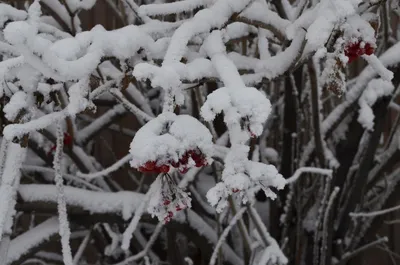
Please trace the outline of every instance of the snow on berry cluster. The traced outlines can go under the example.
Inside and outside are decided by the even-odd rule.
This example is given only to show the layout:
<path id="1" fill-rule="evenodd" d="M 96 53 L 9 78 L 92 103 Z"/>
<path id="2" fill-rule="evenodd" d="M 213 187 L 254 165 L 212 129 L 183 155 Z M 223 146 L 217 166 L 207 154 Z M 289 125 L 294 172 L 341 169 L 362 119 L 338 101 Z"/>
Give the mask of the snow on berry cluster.
<path id="1" fill-rule="evenodd" d="M 372 27 L 374 18 L 373 15 L 369 20 L 361 18 L 358 14 L 354 14 L 346 18 L 346 19 L 340 26 L 338 31 L 339 35 L 334 41 L 333 51 L 326 54 L 326 62 L 322 73 L 321 82 L 323 87 L 337 95 L 340 96 L 346 91 L 346 83 L 345 68 L 346 64 L 352 62 L 363 55 L 371 55 L 374 53 L 376 46 L 375 29 Z"/>
<path id="2" fill-rule="evenodd" d="M 243 142 L 247 140 L 251 137 L 255 137 L 261 135 L 263 128 L 263 124 L 266 120 L 271 110 L 271 103 L 264 94 L 255 88 L 251 87 L 235 88 L 222 87 L 210 94 L 201 109 L 201 114 L 204 119 L 208 121 L 212 121 L 216 115 L 222 112 L 224 113 L 224 120 L 227 125 L 234 142 Z"/>
<path id="3" fill-rule="evenodd" d="M 155 191 L 152 195 L 149 202 L 148 207 L 148 212 L 159 219 L 159 221 L 164 221 L 164 223 L 168 223 L 174 215 L 183 210 L 191 207 L 191 199 L 189 196 L 190 194 L 181 189 L 177 184 L 173 178 L 169 174 L 165 174 L 157 177 L 153 185 L 155 185 Z"/>
<path id="4" fill-rule="evenodd" d="M 211 161 L 212 141 L 212 137 L 208 129 L 196 119 L 188 115 L 176 115 L 170 112 L 167 112 L 160 115 L 143 126 L 136 134 L 130 146 L 130 152 L 132 155 L 131 166 L 136 168 L 142 172 L 168 173 L 171 167 L 177 168 L 182 173 L 186 173 L 191 167 L 201 167 L 206 165 Z"/>
<path id="5" fill-rule="evenodd" d="M 164 112 L 144 125 L 136 134 L 130 146 L 130 152 L 132 156 L 131 166 L 136 168 L 142 172 L 160 173 L 153 185 L 155 189 L 150 199 L 148 206 L 148 212 L 157 217 L 160 221 L 169 222 L 176 213 L 186 208 L 191 208 L 191 199 L 188 193 L 183 190 L 178 186 L 173 177 L 168 173 L 172 167 L 176 168 L 182 173 L 186 173 L 191 167 L 201 167 L 206 165 L 211 162 L 212 146 L 212 136 L 208 129 L 196 119 L 188 115 L 179 115 L 169 112 Z"/>
<path id="6" fill-rule="evenodd" d="M 276 194 L 270 189 L 273 187 L 279 190 L 283 189 L 286 184 L 286 181 L 281 174 L 279 174 L 275 166 L 248 160 L 247 155 L 250 147 L 243 145 L 238 145 L 233 147 L 231 152 L 229 152 L 225 160 L 225 168 L 222 174 L 222 182 L 217 183 L 217 185 L 209 190 L 207 194 L 207 198 L 210 204 L 216 208 L 217 212 L 221 212 L 228 204 L 227 200 L 229 195 L 237 194 L 244 204 L 245 203 L 254 199 L 254 194 L 261 189 L 265 192 L 266 196 L 272 199 L 276 199 Z"/>
<path id="7" fill-rule="evenodd" d="M 346 44 L 344 48 L 344 52 L 348 59 L 348 63 L 350 63 L 362 55 L 371 55 L 374 53 L 376 46 L 376 31 L 368 21 L 374 18 L 362 18 L 359 14 L 354 14 L 346 19 L 346 20 L 340 27 L 343 33 L 343 37 Z"/>

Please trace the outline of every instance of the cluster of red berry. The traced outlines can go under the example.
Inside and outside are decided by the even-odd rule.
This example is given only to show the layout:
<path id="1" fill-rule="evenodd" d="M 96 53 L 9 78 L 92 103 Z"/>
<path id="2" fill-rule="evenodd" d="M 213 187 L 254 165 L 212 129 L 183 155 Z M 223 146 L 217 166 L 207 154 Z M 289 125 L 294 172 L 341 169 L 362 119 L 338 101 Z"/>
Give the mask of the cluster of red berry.
<path id="1" fill-rule="evenodd" d="M 64 133 L 64 137 L 63 142 L 64 146 L 72 146 L 73 142 L 73 140 L 71 136 L 67 133 Z M 55 146 L 54 144 L 48 153 L 49 157 L 54 151 L 55 153 L 56 148 L 56 144 Z"/>
<path id="2" fill-rule="evenodd" d="M 171 201 L 169 199 L 165 199 L 163 200 L 163 204 L 165 207 L 167 212 L 167 216 L 164 217 L 164 222 L 166 223 L 170 222 L 174 214 L 174 213 L 166 208 L 170 207 Z M 178 212 L 186 208 L 187 207 L 185 204 L 179 205 L 178 203 L 175 207 L 175 211 Z"/>
<path id="3" fill-rule="evenodd" d="M 157 165 L 157 161 L 149 161 L 147 162 L 143 165 L 137 169 L 141 172 L 166 173 L 168 173 L 170 169 L 170 165 L 171 166 L 175 168 L 179 168 L 179 171 L 184 174 L 185 173 L 189 170 L 188 164 L 189 162 L 189 158 L 190 158 L 195 162 L 195 166 L 198 167 L 206 166 L 207 165 L 207 161 L 205 155 L 199 150 L 187 150 L 178 161 L 170 160 L 168 164 Z"/>
<path id="4" fill-rule="evenodd" d="M 171 165 L 175 168 L 179 168 L 180 173 L 186 173 L 189 169 L 188 165 L 189 159 L 190 158 L 195 162 L 195 166 L 198 167 L 202 167 L 207 165 L 207 161 L 205 155 L 199 150 L 188 150 L 190 151 L 186 151 L 178 161 L 170 161 Z"/>
<path id="5" fill-rule="evenodd" d="M 162 173 L 168 173 L 170 169 L 170 166 L 166 164 L 160 165 L 158 166 L 156 161 L 148 161 L 143 165 L 141 166 L 137 169 L 141 172 L 145 172 Z"/>
<path id="6" fill-rule="evenodd" d="M 349 45 L 345 47 L 345 55 L 349 58 L 348 63 L 350 63 L 356 59 L 360 56 L 365 54 L 370 55 L 374 53 L 374 49 L 371 45 L 370 43 L 364 43 L 364 45 L 363 46 L 361 41 L 357 41 L 359 42 L 349 44 Z"/>

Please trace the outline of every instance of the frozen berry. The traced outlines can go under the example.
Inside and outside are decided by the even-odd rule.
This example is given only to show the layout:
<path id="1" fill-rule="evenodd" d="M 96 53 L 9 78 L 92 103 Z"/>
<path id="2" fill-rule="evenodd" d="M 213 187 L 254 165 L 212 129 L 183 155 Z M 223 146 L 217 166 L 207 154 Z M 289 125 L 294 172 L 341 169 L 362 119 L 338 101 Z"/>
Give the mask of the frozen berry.
<path id="1" fill-rule="evenodd" d="M 176 206 L 176 211 L 181 211 L 183 209 L 179 206 L 180 205 Z"/>
<path id="2" fill-rule="evenodd" d="M 166 206 L 170 204 L 170 200 L 167 200 L 167 199 L 163 201 L 163 205 Z"/>
<path id="3" fill-rule="evenodd" d="M 364 43 L 359 41 L 359 42 L 349 44 L 345 49 L 345 54 L 348 58 L 348 62 L 350 63 L 356 59 L 360 56 L 365 54 L 370 55 L 374 53 L 374 49 L 371 45 L 370 43 Z"/>
<path id="4" fill-rule="evenodd" d="M 189 156 L 186 152 L 181 158 L 179 161 L 180 164 L 186 165 L 188 162 Z"/>
<path id="5" fill-rule="evenodd" d="M 170 223 L 171 218 L 170 220 L 170 216 L 169 218 L 168 216 L 164 218 L 164 222 L 166 225 L 169 221 Z"/>
<path id="6" fill-rule="evenodd" d="M 179 167 L 179 162 L 176 162 L 171 160 L 170 163 L 172 167 L 177 168 Z"/>
<path id="7" fill-rule="evenodd" d="M 168 217 L 171 218 L 173 217 L 173 212 L 169 211 L 168 213 Z"/>
<path id="8" fill-rule="evenodd" d="M 163 165 L 159 167 L 159 171 L 162 173 L 168 173 L 170 169 L 170 166 L 166 165 Z"/>
<path id="9" fill-rule="evenodd" d="M 183 174 L 187 173 L 189 169 L 190 168 L 185 167 L 179 170 L 179 172 Z"/>
<path id="10" fill-rule="evenodd" d="M 239 189 L 235 188 L 233 188 L 232 191 L 234 193 L 236 193 L 240 191 Z"/>
<path id="11" fill-rule="evenodd" d="M 63 142 L 65 146 L 71 146 L 73 141 L 71 136 L 67 133 L 64 133 L 64 137 Z"/>
<path id="12" fill-rule="evenodd" d="M 374 48 L 368 43 L 367 42 L 364 48 L 365 50 L 365 54 L 370 55 L 372 55 L 374 52 Z"/>
<path id="13" fill-rule="evenodd" d="M 154 161 L 147 161 L 144 166 L 147 170 L 151 171 L 155 169 L 156 167 L 156 162 Z"/>

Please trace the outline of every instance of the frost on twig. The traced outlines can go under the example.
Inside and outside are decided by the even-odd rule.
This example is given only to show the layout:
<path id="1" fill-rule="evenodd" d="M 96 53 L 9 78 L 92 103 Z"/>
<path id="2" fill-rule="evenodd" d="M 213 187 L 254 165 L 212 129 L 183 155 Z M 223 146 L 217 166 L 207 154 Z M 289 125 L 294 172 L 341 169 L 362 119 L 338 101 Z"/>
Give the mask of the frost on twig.
<path id="1" fill-rule="evenodd" d="M 70 241 L 70 226 L 68 220 L 66 203 L 64 189 L 63 180 L 61 171 L 63 166 L 61 165 L 63 156 L 62 150 L 64 145 L 63 141 L 64 135 L 61 124 L 60 122 L 57 126 L 57 144 L 54 159 L 55 181 L 57 189 L 57 200 L 59 219 L 59 233 L 61 237 L 61 241 L 64 263 L 67 265 L 73 265 L 73 261 L 71 252 Z"/>

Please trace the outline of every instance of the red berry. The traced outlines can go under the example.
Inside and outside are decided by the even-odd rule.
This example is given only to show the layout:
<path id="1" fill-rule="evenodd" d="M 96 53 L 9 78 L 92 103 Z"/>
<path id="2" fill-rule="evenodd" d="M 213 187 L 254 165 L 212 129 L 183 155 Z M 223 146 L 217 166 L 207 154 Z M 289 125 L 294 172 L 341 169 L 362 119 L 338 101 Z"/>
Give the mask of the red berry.
<path id="1" fill-rule="evenodd" d="M 187 154 L 190 156 L 196 155 L 196 154 L 195 150 L 190 150 L 186 152 L 188 153 Z"/>
<path id="2" fill-rule="evenodd" d="M 141 172 L 148 172 L 148 169 L 147 168 L 143 166 L 139 166 L 138 170 Z"/>
<path id="3" fill-rule="evenodd" d="M 166 200 L 163 201 L 163 205 L 166 206 L 170 204 L 170 201 L 166 199 Z"/>
<path id="4" fill-rule="evenodd" d="M 166 225 L 169 221 L 170 223 L 171 218 L 170 220 L 170 217 L 166 217 L 164 218 L 164 222 Z"/>
<path id="5" fill-rule="evenodd" d="M 365 50 L 365 54 L 370 55 L 372 55 L 374 52 L 374 48 L 368 43 L 367 42 L 364 48 Z"/>
<path id="6" fill-rule="evenodd" d="M 176 162 L 172 160 L 170 162 L 171 166 L 175 167 L 173 168 L 178 168 L 179 166 L 179 162 Z"/>
<path id="7" fill-rule="evenodd" d="M 179 172 L 183 174 L 184 174 L 188 172 L 189 168 L 183 167 L 185 168 L 180 169 Z"/>
<path id="8" fill-rule="evenodd" d="M 183 209 L 179 206 L 180 205 L 176 206 L 176 211 L 181 211 Z"/>
<path id="9" fill-rule="evenodd" d="M 72 144 L 72 138 L 68 133 L 64 133 L 64 137 L 63 142 L 65 146 L 71 146 Z"/>
<path id="10" fill-rule="evenodd" d="M 180 164 L 186 165 L 188 162 L 189 157 L 188 153 L 185 153 L 181 158 L 179 161 Z"/>
<path id="11" fill-rule="evenodd" d="M 64 145 L 68 145 L 68 146 L 72 145 L 72 139 L 71 135 L 67 134 L 69 133 L 64 133 Z"/>
<path id="12" fill-rule="evenodd" d="M 156 162 L 154 161 L 147 161 L 144 166 L 148 171 L 152 171 L 156 169 Z"/>
<path id="13" fill-rule="evenodd" d="M 164 165 L 166 164 L 162 165 L 163 166 L 159 167 L 159 171 L 162 173 L 168 173 L 170 169 L 170 166 L 168 165 Z"/>
<path id="14" fill-rule="evenodd" d="M 168 213 L 168 217 L 171 218 L 173 217 L 173 214 L 170 210 Z"/>
<path id="15" fill-rule="evenodd" d="M 232 191 L 234 193 L 236 193 L 240 191 L 239 189 L 235 188 L 233 188 Z"/>

